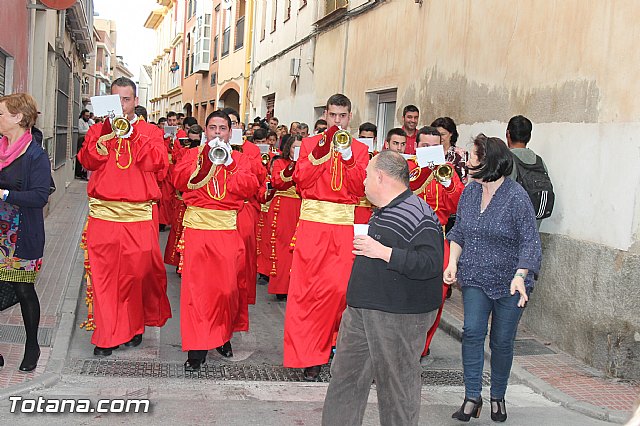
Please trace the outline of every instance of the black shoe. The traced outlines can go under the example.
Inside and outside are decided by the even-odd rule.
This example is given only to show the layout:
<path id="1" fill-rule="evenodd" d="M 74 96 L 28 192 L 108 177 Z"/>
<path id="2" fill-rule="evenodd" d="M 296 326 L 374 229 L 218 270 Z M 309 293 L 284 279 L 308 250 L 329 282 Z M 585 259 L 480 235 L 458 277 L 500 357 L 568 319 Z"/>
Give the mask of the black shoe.
<path id="1" fill-rule="evenodd" d="M 321 367 L 322 366 L 318 365 L 317 366 L 313 366 L 305 368 L 303 374 L 304 372 L 303 379 L 306 381 L 311 382 L 315 382 L 319 380 L 319 376 L 321 368 Z"/>
<path id="2" fill-rule="evenodd" d="M 164 224 L 160 224 L 159 226 L 159 230 L 160 232 L 164 232 L 166 229 L 166 225 Z"/>
<path id="3" fill-rule="evenodd" d="M 279 301 L 286 301 L 287 299 L 287 294 L 276 294 L 276 299 Z"/>
<path id="4" fill-rule="evenodd" d="M 451 298 L 452 294 L 452 287 L 450 284 L 447 289 L 446 298 L 447 299 Z"/>
<path id="5" fill-rule="evenodd" d="M 142 341 L 142 334 L 137 334 L 129 341 L 124 344 L 124 346 L 129 347 L 135 347 L 139 346 Z"/>
<path id="6" fill-rule="evenodd" d="M 228 358 L 233 357 L 233 353 L 232 348 L 230 341 L 227 341 L 225 344 L 219 347 L 216 347 L 216 351 L 219 353 L 224 357 Z"/>
<path id="7" fill-rule="evenodd" d="M 468 422 L 472 417 L 479 418 L 481 411 L 483 402 L 481 396 L 478 401 L 465 397 L 464 401 L 462 405 L 459 410 L 452 414 L 452 418 L 457 419 L 461 421 Z M 465 413 L 465 408 L 467 404 L 471 404 L 472 407 L 469 413 Z"/>
<path id="8" fill-rule="evenodd" d="M 200 371 L 202 365 L 206 364 L 206 359 L 193 358 L 189 358 L 184 364 L 185 371 L 190 372 L 196 372 Z"/>
<path id="9" fill-rule="evenodd" d="M 2 355 L 0 355 L 0 367 L 3 367 L 4 365 L 4 359 Z"/>
<path id="10" fill-rule="evenodd" d="M 37 366 L 38 361 L 41 353 L 39 347 L 36 349 L 25 349 L 25 353 L 22 361 L 19 367 L 19 371 L 28 372 L 33 371 Z"/>
<path id="11" fill-rule="evenodd" d="M 96 346 L 94 349 L 94 356 L 99 356 L 101 357 L 108 356 L 112 355 L 112 351 L 119 348 L 119 346 L 117 346 L 109 348 L 105 348 Z"/>
<path id="12" fill-rule="evenodd" d="M 491 398 L 491 419 L 495 422 L 505 422 L 507 418 L 506 405 L 504 398 L 496 399 L 498 398 Z M 494 408 L 496 409 L 494 412 Z"/>

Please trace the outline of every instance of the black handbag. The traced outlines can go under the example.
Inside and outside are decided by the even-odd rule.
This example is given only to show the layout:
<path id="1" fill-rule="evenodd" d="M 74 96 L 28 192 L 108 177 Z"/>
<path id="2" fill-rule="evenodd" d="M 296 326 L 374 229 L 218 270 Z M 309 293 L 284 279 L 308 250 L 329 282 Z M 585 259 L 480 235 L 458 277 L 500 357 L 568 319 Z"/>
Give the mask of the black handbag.
<path id="1" fill-rule="evenodd" d="M 0 311 L 7 309 L 15 305 L 19 302 L 15 291 L 11 283 L 3 282 L 0 281 Z"/>

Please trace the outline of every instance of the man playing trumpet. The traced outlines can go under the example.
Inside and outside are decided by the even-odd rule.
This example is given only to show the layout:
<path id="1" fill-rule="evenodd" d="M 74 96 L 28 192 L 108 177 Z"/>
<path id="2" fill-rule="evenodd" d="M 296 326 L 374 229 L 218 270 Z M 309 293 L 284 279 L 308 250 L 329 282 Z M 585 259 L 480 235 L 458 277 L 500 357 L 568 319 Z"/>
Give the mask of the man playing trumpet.
<path id="1" fill-rule="evenodd" d="M 425 167 L 421 168 L 415 160 L 409 160 L 410 180 L 410 188 L 414 194 L 426 201 L 436 214 L 440 223 L 444 228 L 450 216 L 456 212 L 458 203 L 464 187 L 453 167 L 450 163 Z M 416 136 L 416 144 L 418 148 L 442 145 L 440 134 L 436 128 L 426 126 L 419 130 Z M 429 330 L 422 356 L 428 355 L 430 343 L 438 327 L 448 287 L 443 282 L 443 300 L 434 323 Z M 449 245 L 445 239 L 444 269 L 448 262 Z"/>
<path id="2" fill-rule="evenodd" d="M 239 331 L 239 318 L 246 307 L 241 299 L 242 273 L 244 266 L 245 247 L 237 226 L 238 211 L 243 207 L 244 201 L 258 190 L 258 180 L 252 171 L 250 160 L 239 152 L 231 149 L 229 142 L 231 134 L 231 120 L 227 114 L 221 111 L 214 111 L 206 119 L 205 134 L 208 142 L 197 149 L 189 150 L 175 166 L 172 177 L 174 186 L 183 193 L 183 200 L 187 207 L 183 218 L 184 234 L 183 267 L 182 272 L 180 321 L 183 351 L 188 351 L 188 358 L 185 364 L 186 371 L 198 371 L 206 359 L 208 350 L 215 348 L 223 355 L 231 351 L 230 340 L 234 331 Z"/>
<path id="3" fill-rule="evenodd" d="M 304 380 L 317 381 L 321 365 L 328 361 L 332 345 L 340 323 L 341 315 L 346 306 L 346 289 L 354 258 L 352 251 L 353 237 L 354 209 L 360 197 L 364 197 L 364 185 L 365 171 L 369 159 L 367 146 L 352 138 L 345 130 L 352 116 L 350 99 L 341 94 L 335 94 L 328 99 L 324 115 L 330 128 L 322 134 L 303 139 L 298 160 L 293 167 L 287 167 L 283 172 L 283 177 L 287 179 L 292 176 L 302 199 L 302 203 L 292 262 L 284 331 L 284 367 L 305 368 Z"/>

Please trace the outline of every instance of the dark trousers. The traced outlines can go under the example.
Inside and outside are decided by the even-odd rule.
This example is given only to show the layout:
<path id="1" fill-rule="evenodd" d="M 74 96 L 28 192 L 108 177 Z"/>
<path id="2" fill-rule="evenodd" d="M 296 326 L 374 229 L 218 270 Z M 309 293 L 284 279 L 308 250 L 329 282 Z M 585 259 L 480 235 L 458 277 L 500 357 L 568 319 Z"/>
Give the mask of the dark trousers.
<path id="1" fill-rule="evenodd" d="M 81 148 L 83 144 L 85 137 L 84 135 L 79 135 L 81 136 L 78 136 L 76 152 L 75 167 L 75 177 L 81 178 L 85 178 L 87 177 L 87 173 L 86 172 L 83 168 L 78 159 L 77 155 Z"/>
<path id="2" fill-rule="evenodd" d="M 462 287 L 464 311 L 464 320 L 462 346 L 462 358 L 464 371 L 465 393 L 466 397 L 476 399 L 481 396 L 482 384 L 482 374 L 484 363 L 484 344 L 487 332 L 489 316 L 491 315 L 490 347 L 491 351 L 491 386 L 490 393 L 492 398 L 503 398 L 506 392 L 507 384 L 513 360 L 513 348 L 519 322 L 524 308 L 516 307 L 520 297 L 520 293 L 494 300 L 487 297 L 482 289 L 475 287 Z"/>
<path id="3" fill-rule="evenodd" d="M 418 425 L 421 394 L 421 375 L 420 354 L 424 345 L 424 336 L 436 317 L 437 309 L 431 312 L 418 314 L 396 314 L 347 306 L 343 313 L 336 347 L 337 351 L 331 366 L 331 379 L 323 407 L 322 424 L 327 426 L 342 425 L 362 425 L 363 418 L 372 381 L 375 379 L 381 425 Z"/>

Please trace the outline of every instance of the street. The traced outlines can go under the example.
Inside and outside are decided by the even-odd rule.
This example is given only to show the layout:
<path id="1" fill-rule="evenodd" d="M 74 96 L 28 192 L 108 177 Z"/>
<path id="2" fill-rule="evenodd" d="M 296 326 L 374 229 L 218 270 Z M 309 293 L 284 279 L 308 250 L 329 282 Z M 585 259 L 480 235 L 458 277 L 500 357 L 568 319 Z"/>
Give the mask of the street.
<path id="1" fill-rule="evenodd" d="M 199 424 L 250 425 L 319 425 L 328 376 L 328 367 L 323 368 L 322 383 L 307 383 L 300 381 L 300 371 L 282 368 L 282 346 L 283 324 L 286 302 L 277 302 L 274 295 L 268 295 L 264 285 L 258 285 L 257 305 L 250 307 L 251 332 L 236 334 L 233 339 L 234 358 L 225 360 L 214 350 L 209 353 L 207 364 L 200 374 L 185 374 L 182 365 L 187 357 L 181 350 L 179 328 L 179 279 L 172 267 L 168 267 L 168 291 L 174 316 L 162 329 L 147 328 L 142 344 L 136 348 L 121 347 L 110 357 L 99 360 L 92 355 L 91 333 L 76 326 L 61 381 L 50 388 L 36 390 L 22 397 L 26 399 L 89 399 L 94 402 L 101 399 L 150 399 L 149 413 L 110 414 L 102 413 L 49 414 L 45 413 L 11 413 L 11 400 L 0 401 L 0 422 L 4 424 L 46 424 L 50 425 L 91 424 L 102 421 L 111 424 Z M 460 343 L 440 330 L 434 339 L 429 358 L 424 363 L 420 425 L 456 425 L 460 423 L 449 416 L 461 405 L 464 393 L 461 372 Z M 606 424 L 562 407 L 535 393 L 524 384 L 512 383 L 507 393 L 508 425 L 591 425 Z M 375 386 L 373 386 L 363 424 L 378 425 Z M 472 420 L 473 425 L 492 425 L 489 407 L 486 403 L 480 418 Z M 87 317 L 83 298 L 79 297 L 77 326 Z M 169 233 L 163 231 L 160 235 L 162 247 Z"/>

